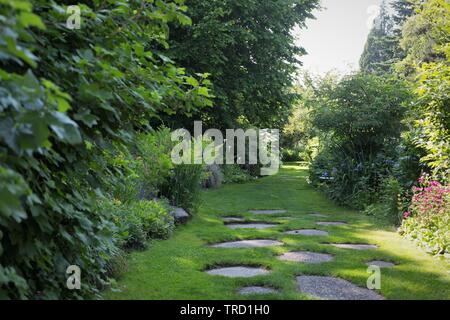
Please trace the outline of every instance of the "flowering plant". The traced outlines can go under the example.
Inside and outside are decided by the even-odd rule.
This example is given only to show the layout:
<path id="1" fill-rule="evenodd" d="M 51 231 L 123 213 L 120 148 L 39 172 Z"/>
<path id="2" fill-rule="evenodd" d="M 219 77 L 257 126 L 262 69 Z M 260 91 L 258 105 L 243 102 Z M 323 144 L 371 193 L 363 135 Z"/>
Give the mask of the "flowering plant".
<path id="1" fill-rule="evenodd" d="M 433 180 L 431 176 L 425 174 L 419 178 L 417 186 L 413 187 L 413 196 L 409 209 L 403 213 L 404 220 L 400 228 L 400 232 L 416 241 L 433 253 L 443 253 L 447 252 L 450 244 L 450 185 L 444 185 L 437 181 Z"/>

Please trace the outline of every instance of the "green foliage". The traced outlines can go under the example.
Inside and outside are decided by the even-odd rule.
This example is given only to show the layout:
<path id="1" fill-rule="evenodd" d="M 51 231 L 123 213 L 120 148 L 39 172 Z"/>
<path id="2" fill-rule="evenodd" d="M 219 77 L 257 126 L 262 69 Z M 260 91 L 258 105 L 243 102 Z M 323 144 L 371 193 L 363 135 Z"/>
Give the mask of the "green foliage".
<path id="1" fill-rule="evenodd" d="M 251 180 L 252 178 L 249 173 L 248 173 L 239 167 L 239 165 L 235 164 L 233 164 L 223 165 L 224 183 L 243 183 Z"/>
<path id="2" fill-rule="evenodd" d="M 374 216 L 380 218 L 389 222 L 395 225 L 399 225 L 402 220 L 403 209 L 402 196 L 405 192 L 402 187 L 398 180 L 393 177 L 388 177 L 382 181 L 378 195 L 378 202 L 368 205 L 364 210 L 365 214 Z"/>
<path id="3" fill-rule="evenodd" d="M 399 37 L 394 33 L 395 27 L 391 16 L 388 12 L 388 7 L 385 0 L 381 5 L 379 16 L 375 19 L 374 24 L 368 36 L 364 50 L 364 51 L 360 58 L 360 67 L 362 71 L 377 74 L 385 74 L 390 72 L 393 66 L 393 63 L 399 60 L 401 52 L 399 49 Z"/>
<path id="4" fill-rule="evenodd" d="M 310 117 L 310 111 L 305 104 L 308 98 L 314 96 L 311 86 L 305 86 L 299 90 L 302 97 L 294 106 L 288 122 L 283 128 L 281 136 L 282 161 L 297 161 L 304 160 L 309 161 L 311 156 L 310 141 L 313 136 L 313 130 Z M 311 81 L 310 75 L 305 75 L 305 81 Z"/>
<path id="5" fill-rule="evenodd" d="M 161 194 L 169 200 L 174 205 L 185 209 L 191 213 L 195 212 L 200 204 L 200 199 L 201 183 L 204 176 L 204 165 L 200 164 L 181 164 L 174 167 L 169 178 L 161 188 Z"/>
<path id="6" fill-rule="evenodd" d="M 124 204 L 117 200 L 109 201 L 104 200 L 99 206 L 99 210 L 109 214 L 117 227 L 115 237 L 119 239 L 119 245 L 125 249 L 141 249 L 146 248 L 148 239 L 166 239 L 172 234 L 174 227 L 174 218 L 169 212 L 169 206 L 162 202 L 141 200 L 130 203 Z"/>
<path id="7" fill-rule="evenodd" d="M 449 107 L 450 96 L 450 4 L 446 0 L 432 0 L 418 6 L 416 15 L 412 16 L 406 23 L 403 32 L 402 45 L 408 55 L 397 66 L 398 70 L 414 79 L 415 91 L 417 97 L 414 103 L 413 110 L 415 117 L 413 142 L 420 148 L 424 150 L 425 154 L 421 160 L 430 167 L 436 177 L 445 180 L 450 177 L 450 111 Z"/>
<path id="8" fill-rule="evenodd" d="M 409 98 L 407 87 L 402 82 L 372 75 L 357 74 L 345 78 L 335 85 L 326 84 L 325 88 L 320 88 L 312 112 L 313 124 L 320 133 L 320 138 L 324 141 L 318 154 L 311 166 L 311 175 L 310 179 L 313 183 L 322 184 L 329 196 L 340 203 L 346 204 L 357 208 L 361 208 L 372 203 L 377 199 L 381 184 L 384 179 L 393 173 L 397 159 L 396 146 L 399 143 L 405 104 Z M 314 99 L 308 103 L 313 104 Z"/>
<path id="9" fill-rule="evenodd" d="M 404 220 L 400 229 L 400 233 L 413 240 L 433 254 L 441 254 L 448 253 L 450 246 L 450 185 L 443 185 L 437 181 L 433 181 L 429 175 L 424 175 L 418 181 L 418 185 L 413 188 L 414 195 L 410 206 L 408 210 L 404 212 Z"/>
<path id="10" fill-rule="evenodd" d="M 197 115 L 207 124 L 217 128 L 233 128 L 240 120 L 261 127 L 274 127 L 286 121 L 292 104 L 296 95 L 291 89 L 294 74 L 299 63 L 298 58 L 306 52 L 296 44 L 292 30 L 296 26 L 304 26 L 305 20 L 311 16 L 311 11 L 319 5 L 317 0 L 289 0 L 285 1 L 269 0 L 264 1 L 254 0 L 213 0 L 209 1 L 187 0 L 188 9 L 187 14 L 192 18 L 193 24 L 191 28 L 179 27 L 175 29 L 171 36 L 174 41 L 172 56 L 189 70 L 210 73 L 217 107 Z"/>
<path id="11" fill-rule="evenodd" d="M 173 166 L 170 155 L 172 149 L 173 143 L 170 136 L 170 130 L 167 128 L 162 128 L 158 130 L 150 133 L 143 133 L 138 136 L 137 143 L 137 158 L 140 175 L 142 192 L 144 196 L 155 195 L 159 192 L 160 185 L 163 185 L 170 176 Z"/>
<path id="12" fill-rule="evenodd" d="M 0 296 L 7 298 L 77 298 L 90 297 L 98 293 L 98 287 L 107 281 L 105 272 L 110 258 L 117 251 L 112 225 L 106 213 L 94 210 L 95 202 L 103 184 L 115 172 L 127 166 L 126 162 L 113 169 L 104 157 L 104 148 L 108 146 L 132 145 L 136 129 L 147 129 L 150 119 L 155 119 L 161 114 L 188 114 L 211 104 L 208 93 L 206 75 L 198 75 L 198 86 L 192 87 L 193 78 L 166 56 L 169 22 L 190 23 L 183 11 L 182 1 L 139 1 L 122 2 L 82 1 L 78 3 L 82 9 L 81 29 L 66 29 L 66 6 L 47 0 L 31 1 L 23 0 L 0 2 L 0 23 L 3 31 L 0 37 L 0 147 L 2 203 L 0 215 L 1 255 L 0 276 Z M 66 267 L 73 264 L 79 266 L 83 273 L 82 291 L 66 290 Z M 122 151 L 125 156 L 122 161 L 129 161 L 127 151 Z M 129 190 L 127 198 L 131 198 L 133 192 Z"/>

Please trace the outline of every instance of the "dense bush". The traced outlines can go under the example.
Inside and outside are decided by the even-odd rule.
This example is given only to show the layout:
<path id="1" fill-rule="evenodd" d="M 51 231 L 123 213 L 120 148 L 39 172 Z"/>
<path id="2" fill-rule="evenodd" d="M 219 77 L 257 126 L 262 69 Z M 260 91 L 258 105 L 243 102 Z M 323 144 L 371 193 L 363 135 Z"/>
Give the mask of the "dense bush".
<path id="1" fill-rule="evenodd" d="M 412 203 L 408 210 L 403 213 L 404 220 L 400 228 L 400 232 L 407 237 L 415 241 L 421 246 L 425 248 L 432 253 L 437 254 L 449 253 L 450 249 L 450 185 L 443 185 L 426 174 L 418 180 L 418 186 L 413 187 L 413 192 Z"/>
<path id="2" fill-rule="evenodd" d="M 321 185 L 330 197 L 340 203 L 361 209 L 378 200 L 382 182 L 394 172 L 398 157 L 397 146 L 399 142 L 402 128 L 402 119 L 405 111 L 404 104 L 408 101 L 409 95 L 406 87 L 403 82 L 372 75 L 357 74 L 345 78 L 333 85 L 327 84 L 325 89 L 320 90 L 318 96 L 311 99 L 316 102 L 312 112 L 313 124 L 320 133 L 320 137 L 323 142 L 317 156 L 311 165 L 310 179 L 313 183 Z"/>
<path id="3" fill-rule="evenodd" d="M 149 239 L 166 239 L 172 234 L 174 227 L 174 218 L 170 213 L 168 204 L 158 201 L 149 201 L 143 200 L 132 203 L 124 204 L 116 200 L 111 201 L 105 201 L 101 204 L 100 209 L 111 215 L 111 219 L 115 223 L 116 229 L 116 238 L 119 239 L 119 244 L 123 249 L 145 248 Z"/>
<path id="4" fill-rule="evenodd" d="M 397 179 L 391 176 L 383 181 L 380 186 L 380 189 L 376 195 L 376 199 L 364 208 L 364 213 L 387 221 L 395 225 L 399 225 L 402 221 L 402 215 L 404 207 L 408 202 L 404 203 L 405 191 Z"/>
<path id="5" fill-rule="evenodd" d="M 285 162 L 291 162 L 304 160 L 302 156 L 303 151 L 304 152 L 303 148 L 293 148 L 291 149 L 287 148 L 283 148 L 281 152 L 281 160 Z"/>
<path id="6" fill-rule="evenodd" d="M 0 297 L 8 298 L 83 298 L 98 293 L 97 288 L 106 281 L 105 269 L 117 248 L 113 235 L 112 224 L 104 212 L 94 210 L 97 197 L 101 193 L 104 181 L 121 168 L 112 168 L 104 157 L 104 149 L 111 145 L 134 145 L 135 131 L 148 129 L 149 120 L 162 113 L 188 113 L 212 103 L 207 99 L 208 90 L 202 86 L 203 75 L 197 81 L 164 55 L 168 45 L 168 22 L 177 21 L 181 24 L 189 24 L 190 20 L 183 13 L 182 1 L 133 1 L 125 2 L 83 1 L 77 2 L 82 10 L 81 28 L 71 30 L 66 27 L 66 6 L 47 0 L 31 1 L 23 0 L 12 0 L 0 3 L 0 23 L 3 31 L 0 38 L 0 169 L 2 176 L 0 210 Z M 83 282 L 81 290 L 67 290 L 66 285 L 66 267 L 73 264 L 82 269 Z"/>
<path id="7" fill-rule="evenodd" d="M 174 166 L 174 167 L 169 178 L 161 188 L 161 194 L 168 199 L 173 205 L 184 208 L 190 213 L 195 212 L 200 204 L 200 200 L 201 183 L 205 176 L 204 165 L 198 164 L 182 164 Z"/>
<path id="8" fill-rule="evenodd" d="M 168 128 L 159 128 L 161 129 L 148 133 L 141 133 L 138 137 L 137 141 L 136 160 L 138 163 L 140 182 L 140 189 L 141 197 L 149 198 L 158 194 L 162 185 L 164 185 L 169 178 L 174 167 L 170 155 L 172 149 L 173 143 L 171 140 L 170 131 Z"/>
<path id="9" fill-rule="evenodd" d="M 228 165 L 224 165 L 223 168 L 224 179 L 224 183 L 241 183 L 246 182 L 252 179 L 251 175 L 247 172 L 240 168 L 239 165 L 234 164 L 230 164 Z"/>

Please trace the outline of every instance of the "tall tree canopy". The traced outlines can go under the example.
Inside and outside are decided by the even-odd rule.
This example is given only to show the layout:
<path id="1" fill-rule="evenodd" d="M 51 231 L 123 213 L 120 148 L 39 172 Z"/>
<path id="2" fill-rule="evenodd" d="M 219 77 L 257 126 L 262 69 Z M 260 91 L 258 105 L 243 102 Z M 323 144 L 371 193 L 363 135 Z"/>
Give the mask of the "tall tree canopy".
<path id="1" fill-rule="evenodd" d="M 186 0 L 188 8 L 187 14 L 194 20 L 191 28 L 179 26 L 170 34 L 174 43 L 172 53 L 173 58 L 190 71 L 210 73 L 214 88 L 215 108 L 201 113 L 199 117 L 208 124 L 223 128 L 246 124 L 264 126 L 278 125 L 286 120 L 294 97 L 291 85 L 296 68 L 300 63 L 298 58 L 306 52 L 296 43 L 292 30 L 297 25 L 304 26 L 305 19 L 311 16 L 311 11 L 318 6 L 318 0 L 269 0 L 265 1 L 253 0 L 242 1 L 238 0 Z"/>
<path id="2" fill-rule="evenodd" d="M 384 74 L 393 71 L 393 65 L 404 57 L 404 53 L 399 45 L 401 34 L 401 28 L 406 19 L 414 13 L 412 0 L 398 0 L 389 5 L 386 1 L 382 2 L 379 15 L 376 19 L 373 27 L 368 36 L 364 51 L 360 59 L 360 67 L 362 71 L 378 74 Z M 394 13 L 389 13 L 390 5 L 394 9 Z"/>

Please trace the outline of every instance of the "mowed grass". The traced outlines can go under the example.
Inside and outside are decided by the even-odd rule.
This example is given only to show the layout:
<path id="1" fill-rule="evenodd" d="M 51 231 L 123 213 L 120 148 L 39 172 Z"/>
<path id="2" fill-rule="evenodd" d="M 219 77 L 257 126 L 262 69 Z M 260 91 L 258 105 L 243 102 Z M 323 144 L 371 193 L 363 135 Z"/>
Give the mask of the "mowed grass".
<path id="1" fill-rule="evenodd" d="M 129 255 L 129 269 L 118 281 L 116 288 L 118 292 L 108 291 L 104 293 L 105 299 L 313 299 L 298 292 L 295 278 L 299 275 L 325 275 L 341 277 L 365 288 L 368 276 L 366 261 L 383 260 L 396 263 L 395 267 L 381 270 L 381 294 L 387 299 L 450 299 L 450 267 L 448 261 L 434 258 L 398 235 L 392 227 L 379 227 L 377 221 L 353 211 L 335 205 L 306 183 L 307 170 L 294 164 L 284 166 L 278 175 L 264 178 L 241 185 L 227 185 L 220 188 L 203 192 L 203 203 L 198 213 L 188 224 L 178 228 L 170 240 L 152 242 L 148 250 L 140 252 L 134 252 Z M 228 278 L 206 274 L 204 270 L 216 266 L 231 266 L 235 265 L 262 266 L 271 270 L 271 274 L 249 278 Z M 306 264 L 276 260 L 276 256 L 285 252 L 303 250 L 333 254 L 334 261 L 318 264 Z M 240 239 L 274 239 L 284 242 L 283 246 L 262 248 L 242 249 L 210 248 L 209 244 Z M 222 220 L 223 216 L 241 216 L 254 221 L 279 222 L 276 227 L 262 230 L 244 229 L 233 230 L 226 228 Z M 280 289 L 279 294 L 241 296 L 236 292 L 241 286 L 260 285 Z M 331 242 L 340 243 L 367 243 L 379 245 L 379 249 L 360 251 L 336 248 L 327 244 Z M 328 231 L 330 236 L 317 236 L 285 235 L 284 231 L 301 228 L 313 228 Z M 252 209 L 284 209 L 288 212 L 269 216 L 248 213 Z M 317 226 L 316 221 L 345 221 L 349 225 L 337 226 Z M 327 219 L 309 216 L 313 212 L 328 214 Z M 283 219 L 289 215 L 294 219 Z"/>

